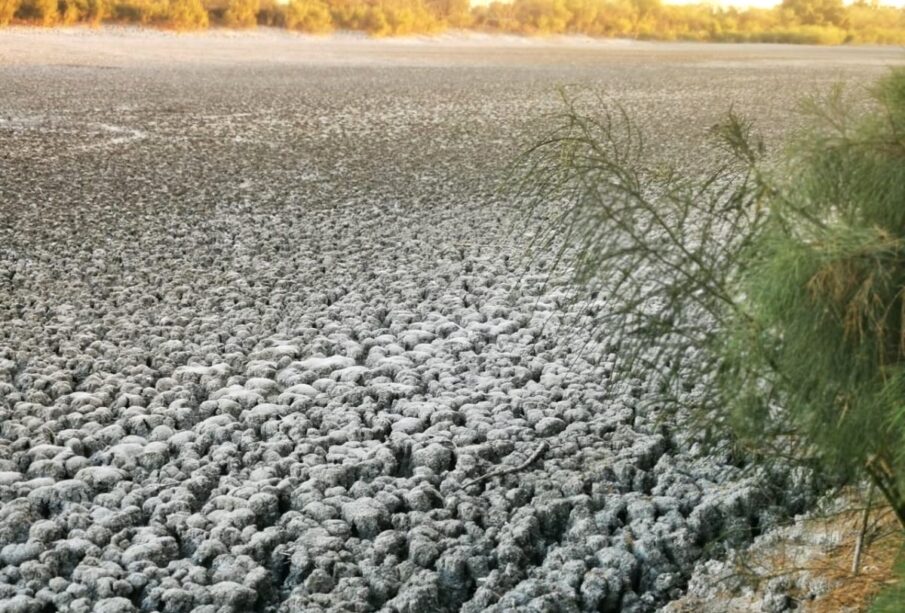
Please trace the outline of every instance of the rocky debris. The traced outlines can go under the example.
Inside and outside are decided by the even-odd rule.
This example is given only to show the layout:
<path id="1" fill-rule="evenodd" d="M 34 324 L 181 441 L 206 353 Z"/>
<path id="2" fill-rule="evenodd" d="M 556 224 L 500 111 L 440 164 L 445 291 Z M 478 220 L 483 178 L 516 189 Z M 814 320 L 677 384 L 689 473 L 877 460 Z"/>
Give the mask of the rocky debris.
<path id="1" fill-rule="evenodd" d="M 373 498 L 364 497 L 355 499 L 342 505 L 342 517 L 362 539 L 367 539 L 375 537 L 390 524 L 390 515 L 385 506 Z"/>
<path id="2" fill-rule="evenodd" d="M 532 65 L 423 67 L 257 65 L 240 69 L 203 64 L 114 70 L 69 66 L 0 67 L 0 101 L 0 349 L 0 609 L 7 611 L 496 611 L 653 611 L 682 592 L 696 562 L 798 504 L 800 487 L 775 488 L 779 480 L 748 476 L 724 458 L 707 457 L 661 420 L 647 382 L 617 380 L 613 366 L 629 340 L 590 332 L 590 322 L 548 279 L 543 259 L 525 264 L 522 240 L 505 232 L 517 216 L 493 194 L 511 138 L 532 114 L 557 107 L 548 69 Z M 730 68 L 648 67 L 641 77 L 614 64 L 565 66 L 555 72 L 555 82 L 588 79 L 618 88 L 652 126 L 662 112 L 689 126 L 710 124 L 733 94 L 785 110 L 776 93 L 815 79 L 816 67 L 790 68 L 764 94 Z M 141 142 L 110 141 L 105 125 L 117 123 L 142 132 Z M 665 153 L 684 151 L 679 136 L 663 144 Z M 827 80 L 838 78 L 837 67 L 821 68 Z M 714 97 L 712 83 L 735 89 Z"/>

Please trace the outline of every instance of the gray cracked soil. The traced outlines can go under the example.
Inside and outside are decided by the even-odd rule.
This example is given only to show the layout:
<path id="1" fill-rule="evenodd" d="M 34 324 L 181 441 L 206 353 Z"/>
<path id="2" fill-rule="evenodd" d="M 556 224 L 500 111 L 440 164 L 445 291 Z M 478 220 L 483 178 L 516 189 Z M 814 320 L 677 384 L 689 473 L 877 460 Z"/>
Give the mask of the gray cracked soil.
<path id="1" fill-rule="evenodd" d="M 520 264 L 525 240 L 510 231 L 518 206 L 494 191 L 528 121 L 556 107 L 555 85 L 569 83 L 605 90 L 624 103 L 654 137 L 656 154 L 691 164 L 700 135 L 733 101 L 774 139 L 796 121 L 790 110 L 799 93 L 840 80 L 866 84 L 899 58 L 897 50 L 640 44 L 469 38 L 419 41 L 316 40 L 279 33 L 181 36 L 125 30 L 43 32 L 11 29 L 0 38 L 0 611 L 127 611 L 649 611 L 680 595 L 696 562 L 719 546 L 735 544 L 802 501 L 781 480 L 749 477 L 723 459 L 704 456 L 678 431 L 658 422 L 644 381 L 614 381 L 611 367 L 622 340 L 606 336 L 580 353 L 585 338 L 556 327 L 575 310 L 561 290 L 545 286 L 543 271 Z M 468 480 L 523 463 L 545 442 L 550 447 L 529 467 L 464 488 Z"/>

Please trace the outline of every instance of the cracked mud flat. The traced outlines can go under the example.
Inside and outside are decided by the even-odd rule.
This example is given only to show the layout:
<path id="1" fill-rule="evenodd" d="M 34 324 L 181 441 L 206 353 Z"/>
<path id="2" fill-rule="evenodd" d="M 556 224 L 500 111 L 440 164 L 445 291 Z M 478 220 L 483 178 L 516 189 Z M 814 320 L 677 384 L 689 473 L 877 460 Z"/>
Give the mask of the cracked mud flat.
<path id="1" fill-rule="evenodd" d="M 48 32 L 14 29 L 0 34 L 0 611 L 619 611 L 651 611 L 680 595 L 697 561 L 801 505 L 794 479 L 748 477 L 724 459 L 703 456 L 682 431 L 660 421 L 646 381 L 616 381 L 611 372 L 622 342 L 610 335 L 586 347 L 580 321 L 566 335 L 558 325 L 576 313 L 561 291 L 545 286 L 542 270 L 521 264 L 525 240 L 509 232 L 518 206 L 494 192 L 517 135 L 537 115 L 556 107 L 555 85 L 569 83 L 604 89 L 625 103 L 654 136 L 656 154 L 694 164 L 692 145 L 733 101 L 773 139 L 796 121 L 789 110 L 801 91 L 841 79 L 866 84 L 899 58 L 897 50 L 634 44 L 447 37 L 436 41 L 317 40 L 273 32 L 182 36 L 126 30 Z M 540 450 L 537 460 L 521 470 L 462 487 L 490 472 L 522 465 Z"/>

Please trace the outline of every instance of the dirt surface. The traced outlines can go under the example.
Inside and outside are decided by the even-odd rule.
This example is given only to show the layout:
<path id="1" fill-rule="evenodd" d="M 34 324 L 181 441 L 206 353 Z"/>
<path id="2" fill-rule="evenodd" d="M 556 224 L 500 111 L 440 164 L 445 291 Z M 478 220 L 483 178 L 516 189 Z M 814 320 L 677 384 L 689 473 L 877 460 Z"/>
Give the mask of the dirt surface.
<path id="1" fill-rule="evenodd" d="M 739 67 L 767 69 L 779 66 L 828 69 L 887 65 L 902 62 L 902 50 L 895 47 L 840 47 L 764 44 L 666 43 L 553 36 L 536 38 L 466 32 L 435 36 L 377 39 L 354 34 L 319 37 L 265 28 L 255 31 L 213 30 L 201 33 L 173 33 L 124 27 L 95 30 L 84 28 L 52 29 L 12 27 L 3 30 L 0 59 L 4 64 L 31 65 L 39 64 L 137 66 L 160 64 L 167 66 L 184 63 L 239 65 L 249 64 L 362 65 L 386 64 L 410 66 L 511 66 L 569 68 L 580 66 L 600 67 L 607 64 L 649 66 L 656 63 L 683 64 L 693 63 L 711 67 Z"/>
<path id="2" fill-rule="evenodd" d="M 653 154 L 694 166 L 701 135 L 731 105 L 756 117 L 772 143 L 798 120 L 791 110 L 800 94 L 842 80 L 860 88 L 902 57 L 895 49 L 655 44 L 575 39 L 539 40 L 470 36 L 384 41 L 347 37 L 317 39 L 276 32 L 181 35 L 125 29 L 43 31 L 17 28 L 0 31 L 0 609 L 15 611 L 245 610 L 338 611 L 652 611 L 682 594 L 695 563 L 802 506 L 804 491 L 791 481 L 752 477 L 687 443 L 687 432 L 661 424 L 645 381 L 615 381 L 611 375 L 622 339 L 609 336 L 586 347 L 580 321 L 566 335 L 558 325 L 576 309 L 535 266 L 521 264 L 526 238 L 511 232 L 520 204 L 495 190 L 529 123 L 557 106 L 557 85 L 605 92 L 625 105 L 651 135 Z M 509 467 L 520 469 L 464 487 L 470 480 Z"/>

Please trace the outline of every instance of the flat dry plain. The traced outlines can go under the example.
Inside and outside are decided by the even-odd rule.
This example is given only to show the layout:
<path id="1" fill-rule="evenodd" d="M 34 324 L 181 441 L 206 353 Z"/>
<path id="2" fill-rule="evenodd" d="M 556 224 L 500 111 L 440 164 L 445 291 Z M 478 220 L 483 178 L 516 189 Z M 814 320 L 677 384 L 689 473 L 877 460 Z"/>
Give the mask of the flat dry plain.
<path id="1" fill-rule="evenodd" d="M 802 505 L 807 493 L 789 477 L 756 478 L 687 444 L 687 434 L 660 424 L 645 381 L 619 381 L 612 373 L 622 339 L 605 335 L 586 347 L 581 328 L 557 326 L 576 309 L 537 269 L 521 263 L 525 240 L 510 231 L 520 204 L 496 189 L 530 122 L 557 107 L 557 85 L 602 92 L 623 104 L 649 133 L 653 154 L 694 167 L 702 134 L 730 106 L 754 117 L 772 143 L 797 122 L 795 99 L 840 81 L 860 89 L 904 58 L 900 49 L 678 44 L 467 36 L 375 41 L 351 36 L 321 39 L 270 31 L 181 35 L 125 29 L 71 30 L 0 30 L 0 609 L 15 611 L 468 611 L 650 611 L 681 594 L 695 563 Z M 521 471 L 463 488 L 469 480 L 538 457 Z"/>

